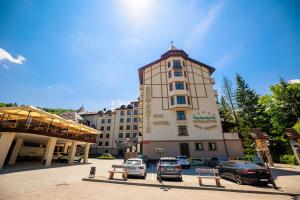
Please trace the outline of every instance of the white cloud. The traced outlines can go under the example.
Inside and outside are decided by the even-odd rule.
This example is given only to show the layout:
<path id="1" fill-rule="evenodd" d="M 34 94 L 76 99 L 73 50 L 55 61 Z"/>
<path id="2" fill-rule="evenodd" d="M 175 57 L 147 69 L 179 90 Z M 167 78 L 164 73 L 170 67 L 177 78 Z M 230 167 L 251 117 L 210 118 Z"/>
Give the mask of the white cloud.
<path id="1" fill-rule="evenodd" d="M 23 63 L 26 59 L 21 55 L 19 55 L 15 58 L 9 53 L 5 50 L 1 48 L 0 49 L 0 60 L 5 61 L 9 61 L 10 63 L 17 64 L 23 64 Z"/>
<path id="2" fill-rule="evenodd" d="M 292 84 L 296 83 L 300 83 L 300 79 L 295 79 L 287 81 L 288 83 Z"/>
<path id="3" fill-rule="evenodd" d="M 122 105 L 128 106 L 127 105 L 132 101 L 128 100 L 112 100 L 111 103 L 111 108 L 114 109 L 120 107 Z"/>
<path id="4" fill-rule="evenodd" d="M 211 26 L 212 26 L 215 19 L 218 15 L 220 11 L 223 6 L 223 2 L 221 1 L 219 1 L 211 8 L 203 18 L 195 27 L 190 36 L 187 40 L 185 44 L 185 49 L 189 50 L 193 47 L 195 47 L 199 46 L 206 35 Z"/>

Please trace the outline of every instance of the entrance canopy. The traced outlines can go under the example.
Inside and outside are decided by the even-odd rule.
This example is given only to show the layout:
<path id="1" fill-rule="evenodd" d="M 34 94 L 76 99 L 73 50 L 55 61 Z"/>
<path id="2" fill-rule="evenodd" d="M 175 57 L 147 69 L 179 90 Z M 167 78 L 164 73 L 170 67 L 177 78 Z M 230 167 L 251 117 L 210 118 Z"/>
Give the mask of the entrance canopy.
<path id="1" fill-rule="evenodd" d="M 65 119 L 57 115 L 49 113 L 45 111 L 32 106 L 17 106 L 15 107 L 0 107 L 0 132 L 11 132 L 28 133 L 48 136 L 67 139 L 80 141 L 92 143 L 95 143 L 96 136 L 101 132 L 97 130 L 82 124 L 77 123 L 73 121 Z"/>

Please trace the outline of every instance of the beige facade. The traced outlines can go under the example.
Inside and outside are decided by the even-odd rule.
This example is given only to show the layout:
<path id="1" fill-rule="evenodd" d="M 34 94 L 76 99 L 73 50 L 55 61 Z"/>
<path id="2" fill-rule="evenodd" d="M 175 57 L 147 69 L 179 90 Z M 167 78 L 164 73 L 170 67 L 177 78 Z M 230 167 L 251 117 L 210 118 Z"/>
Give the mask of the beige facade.
<path id="1" fill-rule="evenodd" d="M 216 93 L 213 87 L 215 81 L 211 78 L 214 68 L 193 59 L 189 58 L 185 52 L 172 47 L 157 60 L 139 69 L 140 83 L 139 113 L 140 121 L 140 129 L 143 135 L 142 152 L 153 159 L 158 157 L 154 149 L 158 147 L 163 147 L 167 156 L 187 155 L 193 157 L 232 156 L 242 156 L 242 147 L 239 138 L 230 136 L 222 132 L 222 128 L 216 100 Z"/>
<path id="2" fill-rule="evenodd" d="M 97 136 L 97 142 L 98 143 L 91 145 L 90 153 L 95 155 L 99 155 L 105 153 L 110 153 L 115 155 L 119 155 L 124 153 L 124 151 L 137 151 L 138 147 L 137 143 L 138 137 L 138 102 L 131 102 L 129 105 L 125 106 L 124 105 L 114 110 L 102 111 L 90 113 L 82 113 L 81 116 L 90 122 L 96 129 L 101 131 L 102 135 Z"/>

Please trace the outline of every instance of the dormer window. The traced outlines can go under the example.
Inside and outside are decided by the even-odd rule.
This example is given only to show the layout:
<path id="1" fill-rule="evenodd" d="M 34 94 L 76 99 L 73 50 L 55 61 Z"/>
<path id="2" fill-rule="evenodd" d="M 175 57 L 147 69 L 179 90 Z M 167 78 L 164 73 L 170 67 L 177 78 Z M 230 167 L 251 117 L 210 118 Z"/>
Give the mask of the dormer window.
<path id="1" fill-rule="evenodd" d="M 176 90 L 183 90 L 184 89 L 184 85 L 183 82 L 175 82 L 175 86 Z"/>
<path id="2" fill-rule="evenodd" d="M 173 60 L 173 68 L 181 68 L 182 66 L 181 65 L 181 61 L 179 60 Z"/>

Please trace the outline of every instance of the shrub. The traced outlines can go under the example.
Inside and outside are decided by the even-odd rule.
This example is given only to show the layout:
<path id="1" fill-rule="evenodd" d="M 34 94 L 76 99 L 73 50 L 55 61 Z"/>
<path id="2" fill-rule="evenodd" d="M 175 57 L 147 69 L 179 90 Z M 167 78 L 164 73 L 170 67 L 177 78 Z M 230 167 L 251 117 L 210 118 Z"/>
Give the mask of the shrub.
<path id="1" fill-rule="evenodd" d="M 281 164 L 282 163 L 285 164 L 289 164 L 296 165 L 297 163 L 297 161 L 295 155 L 282 155 L 284 156 L 280 156 L 279 160 Z"/>

